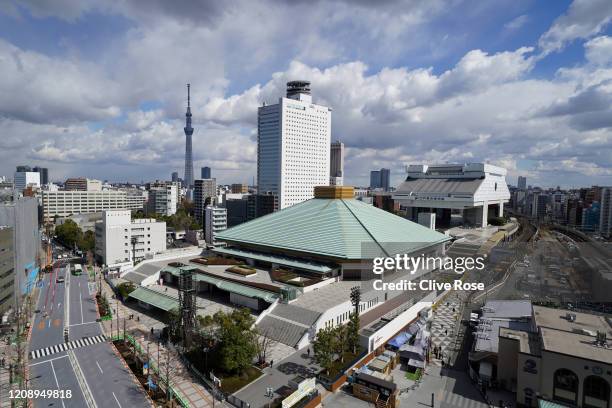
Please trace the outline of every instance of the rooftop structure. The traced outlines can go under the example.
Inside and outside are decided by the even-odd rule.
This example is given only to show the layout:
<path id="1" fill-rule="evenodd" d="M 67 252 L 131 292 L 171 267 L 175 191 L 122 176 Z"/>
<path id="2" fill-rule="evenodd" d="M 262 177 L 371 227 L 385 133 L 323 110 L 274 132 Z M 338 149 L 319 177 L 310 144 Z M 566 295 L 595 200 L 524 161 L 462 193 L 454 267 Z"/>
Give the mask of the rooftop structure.
<path id="1" fill-rule="evenodd" d="M 230 246 L 270 253 L 293 254 L 324 262 L 348 260 L 359 260 L 392 253 L 411 252 L 448 241 L 449 237 L 412 222 L 354 199 L 353 187 L 330 187 L 315 188 L 315 198 L 275 213 L 238 225 L 218 234 L 217 239 L 227 242 Z"/>
<path id="2" fill-rule="evenodd" d="M 509 201 L 510 195 L 505 179 L 506 169 L 483 163 L 469 163 L 467 164 L 410 165 L 407 168 L 407 177 L 398 187 L 393 196 L 403 206 L 409 208 L 409 217 L 415 220 L 419 212 L 429 212 L 436 211 L 438 215 L 437 225 L 449 225 L 451 210 L 461 210 L 467 222 L 483 227 L 487 225 L 489 205 L 496 205 L 498 217 L 503 215 L 503 205 Z"/>

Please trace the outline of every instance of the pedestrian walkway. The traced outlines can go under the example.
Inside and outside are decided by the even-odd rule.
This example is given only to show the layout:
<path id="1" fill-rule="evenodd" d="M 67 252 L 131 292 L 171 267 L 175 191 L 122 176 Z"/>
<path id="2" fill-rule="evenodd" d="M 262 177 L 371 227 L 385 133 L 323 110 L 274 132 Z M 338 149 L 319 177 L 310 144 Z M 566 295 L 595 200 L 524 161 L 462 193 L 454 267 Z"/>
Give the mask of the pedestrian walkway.
<path id="1" fill-rule="evenodd" d="M 169 350 L 165 345 L 158 343 L 158 335 L 165 324 L 135 309 L 130 308 L 112 298 L 113 292 L 107 282 L 103 280 L 102 290 L 109 300 L 110 306 L 113 310 L 113 320 L 102 321 L 103 329 L 107 335 L 118 334 L 117 320 L 119 323 L 119 328 L 121 332 L 125 329 L 126 333 L 132 335 L 140 346 L 141 350 L 149 350 L 149 357 L 154 366 L 159 367 L 164 375 L 167 365 L 169 375 L 171 379 L 171 387 L 191 408 L 223 407 L 228 405 L 220 401 L 213 402 L 212 396 L 208 391 L 183 363 L 178 354 L 173 350 Z"/>
<path id="2" fill-rule="evenodd" d="M 88 337 L 84 337 L 80 339 L 75 340 L 35 350 L 30 352 L 30 358 L 34 360 L 40 358 L 55 354 L 63 351 L 70 350 L 87 346 L 95 344 L 106 341 L 106 335 L 97 335 L 99 336 Z"/>
<path id="3" fill-rule="evenodd" d="M 449 356 L 453 351 L 455 340 L 455 332 L 457 324 L 461 317 L 461 305 L 458 299 L 454 298 L 449 301 L 444 301 L 439 305 L 434 313 L 433 321 L 431 325 L 431 337 L 432 347 L 437 347 L 441 348 L 442 355 Z"/>
<path id="4" fill-rule="evenodd" d="M 439 407 L 444 408 L 489 408 L 489 405 L 487 403 L 478 401 L 470 398 L 467 398 L 461 395 L 453 393 L 445 393 L 441 396 L 444 398 L 440 401 Z"/>

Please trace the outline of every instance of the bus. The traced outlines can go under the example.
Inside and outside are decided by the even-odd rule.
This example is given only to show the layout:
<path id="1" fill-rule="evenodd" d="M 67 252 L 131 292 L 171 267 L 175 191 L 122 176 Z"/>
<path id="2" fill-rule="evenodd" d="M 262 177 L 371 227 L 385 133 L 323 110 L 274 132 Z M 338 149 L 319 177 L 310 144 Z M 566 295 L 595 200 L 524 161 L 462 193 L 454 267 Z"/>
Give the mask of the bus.
<path id="1" fill-rule="evenodd" d="M 83 269 L 81 264 L 74 264 L 73 275 L 78 276 L 82 275 Z"/>

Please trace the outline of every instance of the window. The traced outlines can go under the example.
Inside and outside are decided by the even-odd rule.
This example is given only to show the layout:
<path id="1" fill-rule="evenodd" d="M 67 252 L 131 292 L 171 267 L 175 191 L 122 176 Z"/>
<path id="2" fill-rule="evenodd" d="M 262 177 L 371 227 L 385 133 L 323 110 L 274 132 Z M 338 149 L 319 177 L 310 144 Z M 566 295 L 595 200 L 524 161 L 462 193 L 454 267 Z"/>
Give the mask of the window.
<path id="1" fill-rule="evenodd" d="M 559 369 L 554 373 L 553 386 L 553 400 L 570 404 L 577 405 L 577 401 L 579 382 L 577 375 L 573 371 L 566 369 Z"/>
<path id="2" fill-rule="evenodd" d="M 586 408 L 610 408 L 610 384 L 602 377 L 591 375 L 585 379 L 583 387 L 584 388 L 583 395 L 583 407 Z"/>

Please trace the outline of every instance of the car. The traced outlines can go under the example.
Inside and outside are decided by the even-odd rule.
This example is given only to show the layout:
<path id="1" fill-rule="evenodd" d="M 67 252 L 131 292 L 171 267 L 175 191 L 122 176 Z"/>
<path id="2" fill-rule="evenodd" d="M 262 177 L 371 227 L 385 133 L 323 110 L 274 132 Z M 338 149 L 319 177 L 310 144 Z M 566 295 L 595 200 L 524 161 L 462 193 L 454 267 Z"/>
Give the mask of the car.
<path id="1" fill-rule="evenodd" d="M 65 280 L 64 277 L 58 277 L 56 280 L 57 283 L 64 283 Z"/>

